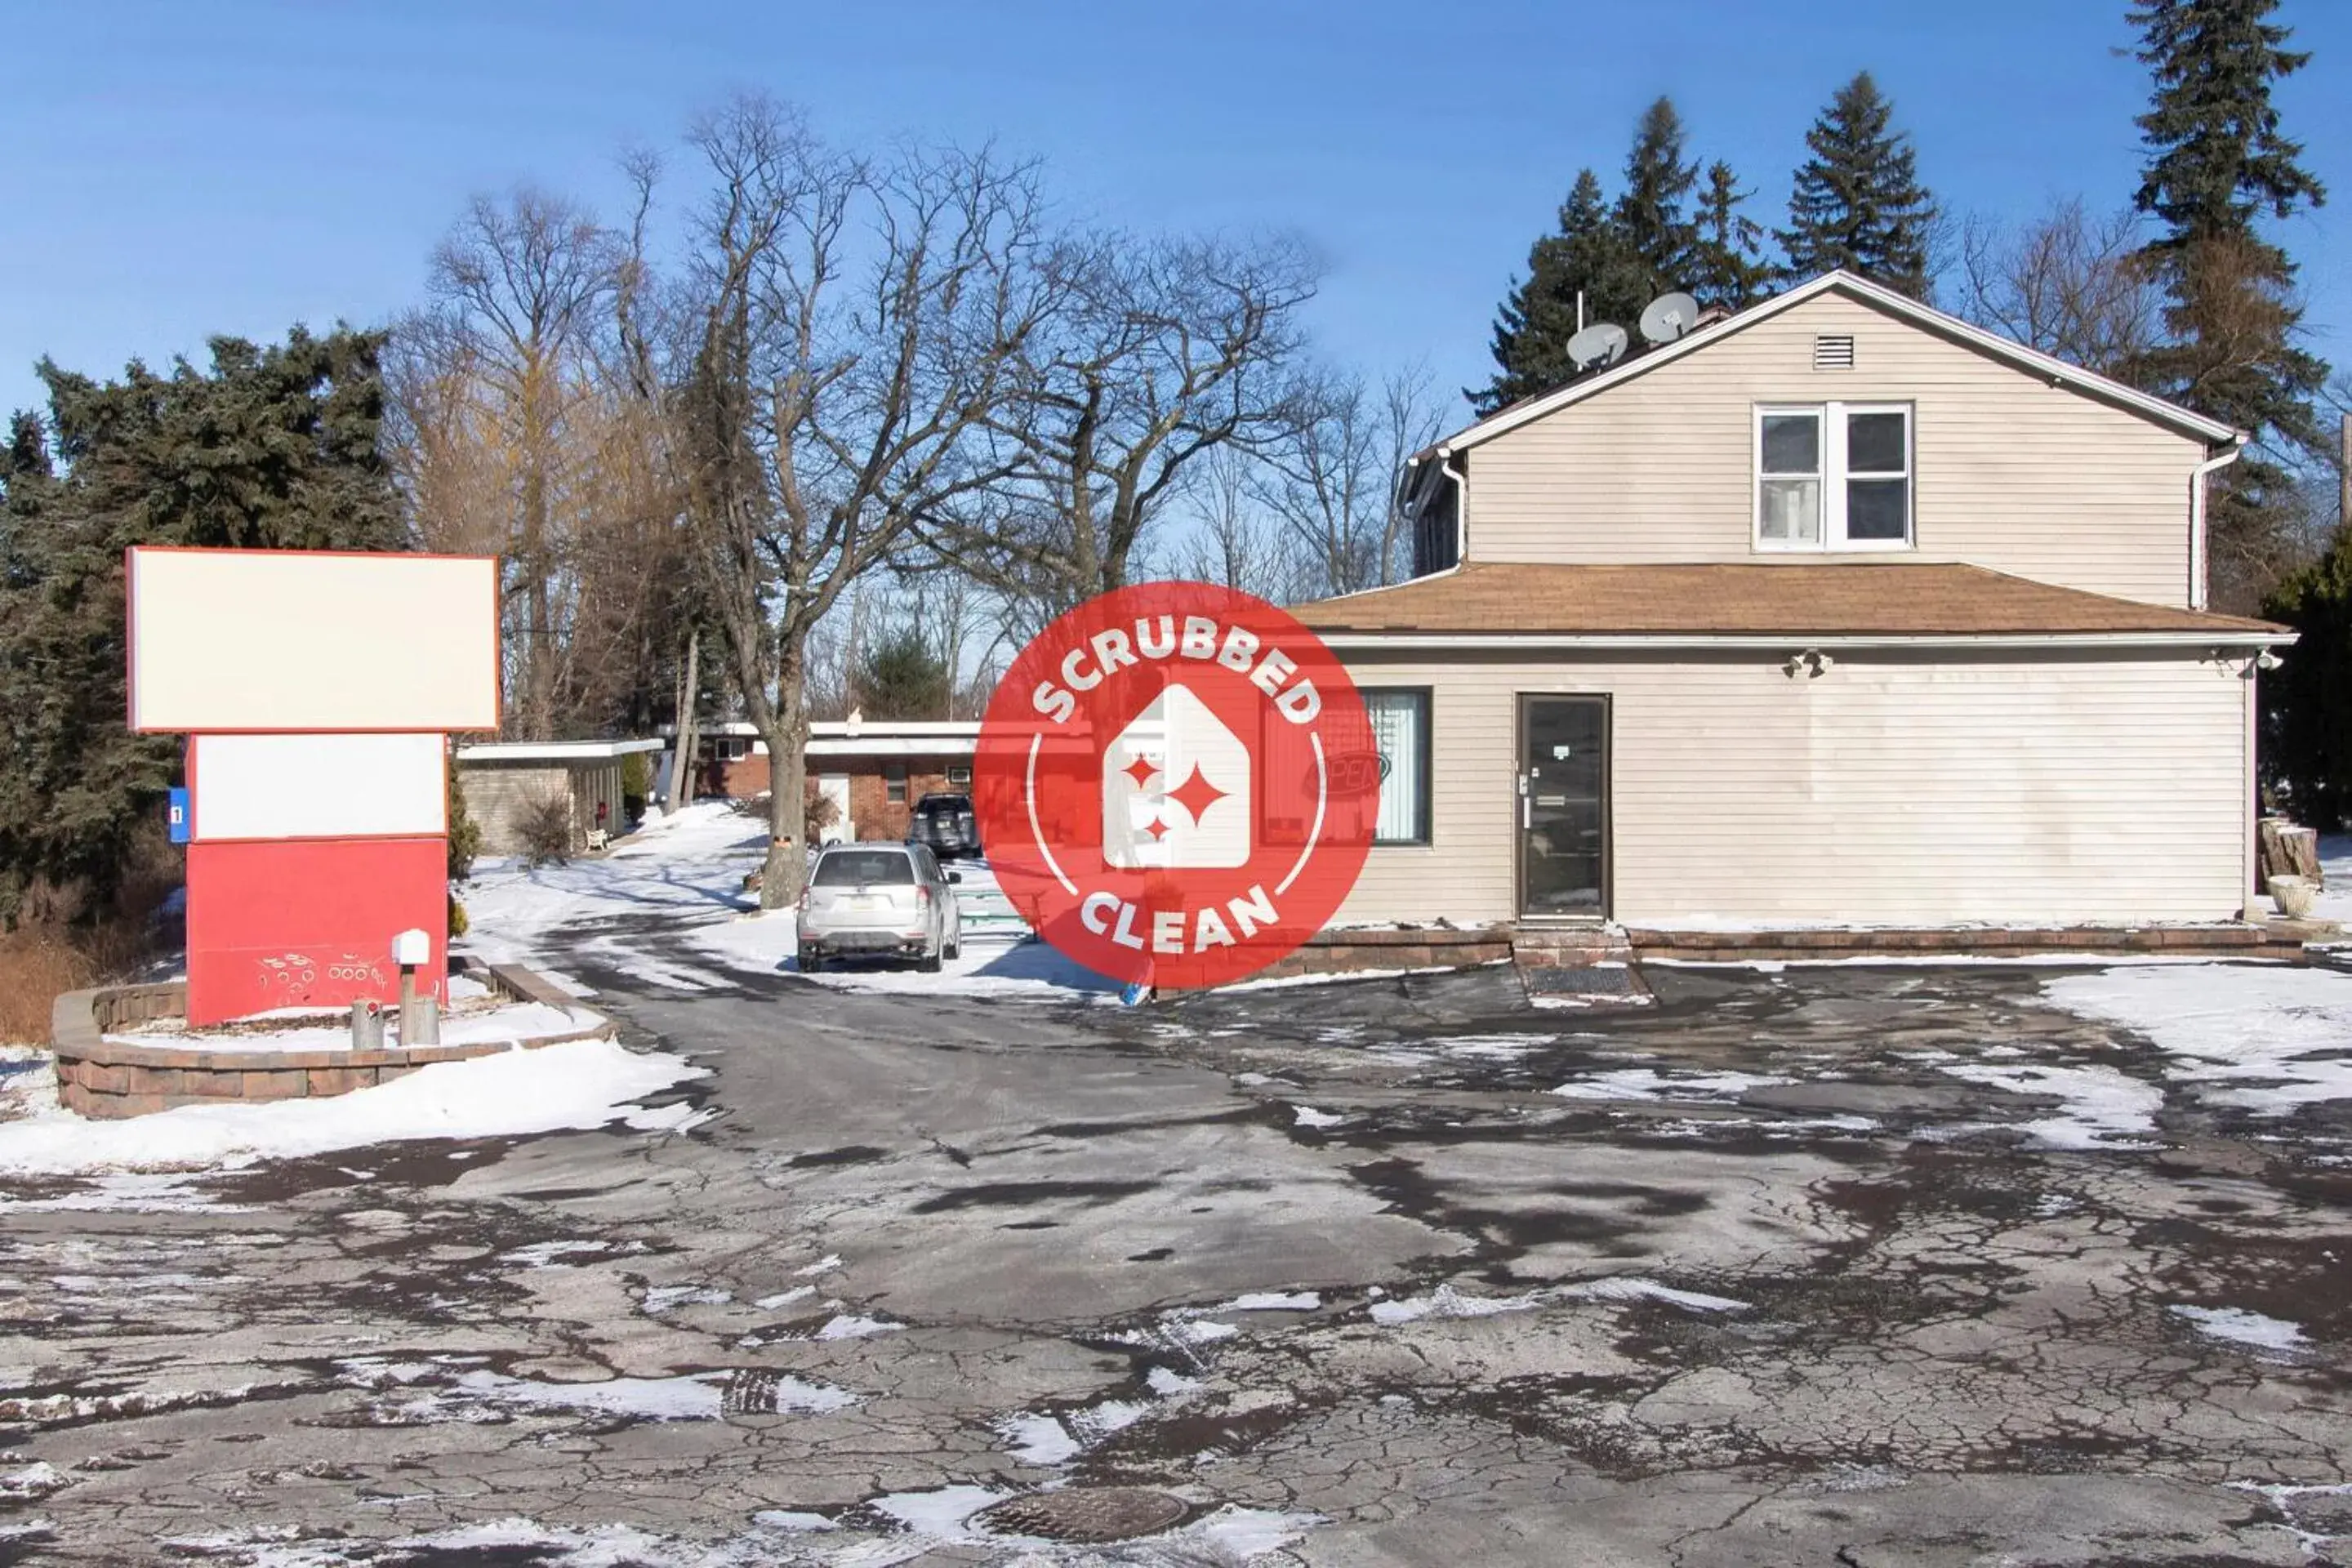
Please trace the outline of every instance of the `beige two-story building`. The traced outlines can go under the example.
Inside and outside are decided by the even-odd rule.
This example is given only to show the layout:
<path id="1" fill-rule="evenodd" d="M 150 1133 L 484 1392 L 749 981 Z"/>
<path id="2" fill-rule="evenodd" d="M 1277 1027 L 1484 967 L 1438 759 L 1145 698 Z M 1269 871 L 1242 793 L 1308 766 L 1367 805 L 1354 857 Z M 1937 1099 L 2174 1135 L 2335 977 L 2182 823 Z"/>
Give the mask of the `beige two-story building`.
<path id="1" fill-rule="evenodd" d="M 1298 606 L 1365 689 L 1386 764 L 1379 838 L 1341 922 L 1621 921 L 1638 926 L 2137 924 L 2237 919 L 2254 901 L 2254 674 L 2282 629 L 2203 609 L 2206 477 L 2238 453 L 2238 431 L 1995 336 L 1851 275 L 1833 273 L 1493 416 L 1421 454 L 1403 482 L 1416 532 L 1416 576 L 1404 584 Z"/>

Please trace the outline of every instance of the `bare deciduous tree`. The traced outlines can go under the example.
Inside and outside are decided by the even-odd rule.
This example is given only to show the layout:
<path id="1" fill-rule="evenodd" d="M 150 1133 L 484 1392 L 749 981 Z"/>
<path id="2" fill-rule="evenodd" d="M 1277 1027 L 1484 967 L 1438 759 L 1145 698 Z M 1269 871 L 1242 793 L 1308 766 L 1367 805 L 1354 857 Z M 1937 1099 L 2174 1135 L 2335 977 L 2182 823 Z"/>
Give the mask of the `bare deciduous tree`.
<path id="1" fill-rule="evenodd" d="M 805 871 L 801 849 L 811 636 L 851 585 L 898 552 L 917 519 L 943 514 L 1003 475 L 977 437 L 1002 411 L 1009 381 L 1050 299 L 1033 172 L 980 154 L 910 152 L 875 165 L 823 146 L 795 115 L 765 100 L 742 99 L 702 123 L 691 138 L 713 182 L 696 223 L 690 279 L 698 327 L 678 426 L 701 565 L 745 708 L 770 751 L 772 845 L 761 879 L 761 903 L 773 909 L 797 899 Z"/>
<path id="2" fill-rule="evenodd" d="M 1404 516 L 1396 502 L 1395 483 L 1408 458 L 1433 439 L 1440 426 L 1425 367 L 1391 374 L 1375 390 L 1355 375 L 1326 374 L 1310 383 L 1295 397 L 1298 418 L 1268 446 L 1255 489 L 1308 554 L 1316 569 L 1305 591 L 1331 595 L 1357 592 L 1392 581 L 1403 541 Z"/>
<path id="3" fill-rule="evenodd" d="M 1959 314 L 2021 342 L 2103 374 L 2127 378 L 2164 336 L 2162 281 L 2144 254 L 2140 221 L 2129 211 L 2095 218 L 2079 197 L 2058 202 L 2047 214 L 2013 227 L 1973 218 L 1961 230 L 1957 285 Z"/>
<path id="4" fill-rule="evenodd" d="M 1245 242 L 1093 235 L 1064 243 L 1053 261 L 1057 306 L 1045 329 L 1024 346 L 1012 395 L 986 421 L 1004 479 L 925 516 L 933 547 L 1037 619 L 1129 581 L 1154 521 L 1179 499 L 1190 467 L 1224 446 L 1253 447 L 1273 438 L 1292 421 L 1290 363 L 1302 342 L 1297 311 L 1315 291 L 1318 271 L 1298 246 L 1282 239 Z"/>

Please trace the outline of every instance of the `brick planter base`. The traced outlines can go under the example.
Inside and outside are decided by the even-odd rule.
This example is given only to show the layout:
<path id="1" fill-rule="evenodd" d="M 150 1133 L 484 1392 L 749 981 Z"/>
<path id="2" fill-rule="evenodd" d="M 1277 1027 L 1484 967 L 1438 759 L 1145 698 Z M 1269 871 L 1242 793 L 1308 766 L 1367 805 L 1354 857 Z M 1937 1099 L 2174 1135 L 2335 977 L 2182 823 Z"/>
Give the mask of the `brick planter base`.
<path id="1" fill-rule="evenodd" d="M 1294 952 L 1251 977 L 1260 979 L 1360 971 L 1466 967 L 1504 961 L 1511 956 L 1510 933 L 1507 928 L 1460 929 L 1382 929 L 1354 931 L 1340 929 L 1319 931 Z"/>
<path id="2" fill-rule="evenodd" d="M 181 1106 L 332 1096 L 393 1080 L 425 1065 L 497 1054 L 512 1047 L 504 1041 L 370 1050 L 287 1052 L 134 1045 L 103 1038 L 109 1030 L 185 1012 L 184 983 L 75 991 L 57 998 L 51 1028 L 61 1104 L 81 1116 L 121 1120 Z M 493 991 L 511 999 L 567 1006 L 571 998 L 520 965 L 491 965 L 480 974 Z M 609 1023 L 593 1028 L 520 1040 L 524 1048 L 613 1035 Z"/>

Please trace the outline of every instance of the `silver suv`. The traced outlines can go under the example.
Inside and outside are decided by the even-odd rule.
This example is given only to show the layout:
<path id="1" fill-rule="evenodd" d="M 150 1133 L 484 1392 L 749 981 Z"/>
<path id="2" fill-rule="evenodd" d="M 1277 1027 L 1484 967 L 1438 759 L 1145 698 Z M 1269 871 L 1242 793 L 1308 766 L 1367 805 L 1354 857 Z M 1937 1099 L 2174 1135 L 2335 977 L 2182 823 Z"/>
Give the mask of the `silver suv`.
<path id="1" fill-rule="evenodd" d="M 930 848 L 921 844 L 850 843 L 826 847 L 814 861 L 796 919 L 801 972 L 818 973 L 827 963 L 852 956 L 911 958 L 926 972 L 939 972 L 943 960 L 961 956 L 960 910 L 955 888 L 961 875 L 941 870 Z"/>

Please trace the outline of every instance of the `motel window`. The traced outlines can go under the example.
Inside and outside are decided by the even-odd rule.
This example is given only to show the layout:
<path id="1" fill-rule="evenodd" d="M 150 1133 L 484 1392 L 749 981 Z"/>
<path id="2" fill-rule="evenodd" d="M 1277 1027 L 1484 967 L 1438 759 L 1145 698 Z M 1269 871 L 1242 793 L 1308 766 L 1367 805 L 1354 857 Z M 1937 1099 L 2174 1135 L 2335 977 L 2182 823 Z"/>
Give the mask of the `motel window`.
<path id="1" fill-rule="evenodd" d="M 741 762 L 750 754 L 751 743 L 749 738 L 739 736 L 718 736 L 713 740 L 713 752 L 717 760 L 723 763 Z"/>
<path id="2" fill-rule="evenodd" d="M 886 801 L 890 804 L 904 804 L 908 799 L 908 773 L 907 764 L 902 762 L 890 762 L 884 764 L 884 777 L 886 788 Z"/>
<path id="3" fill-rule="evenodd" d="M 1425 845 L 1432 842 L 1431 786 L 1431 692 L 1425 689 L 1362 689 L 1381 766 L 1380 804 L 1373 841 L 1380 845 Z"/>
<path id="4" fill-rule="evenodd" d="M 1766 551 L 1903 549 L 1912 544 L 1912 409 L 1905 405 L 1829 404 L 1757 408 L 1755 547 Z"/>
<path id="5" fill-rule="evenodd" d="M 972 783 L 972 768 L 971 764 L 951 763 L 947 765 L 945 774 L 947 784 L 951 790 L 969 790 Z"/>

